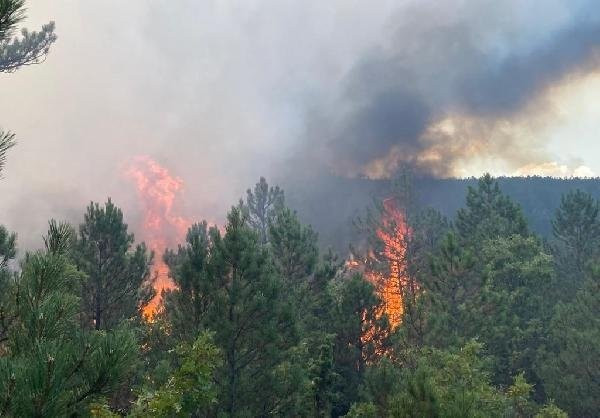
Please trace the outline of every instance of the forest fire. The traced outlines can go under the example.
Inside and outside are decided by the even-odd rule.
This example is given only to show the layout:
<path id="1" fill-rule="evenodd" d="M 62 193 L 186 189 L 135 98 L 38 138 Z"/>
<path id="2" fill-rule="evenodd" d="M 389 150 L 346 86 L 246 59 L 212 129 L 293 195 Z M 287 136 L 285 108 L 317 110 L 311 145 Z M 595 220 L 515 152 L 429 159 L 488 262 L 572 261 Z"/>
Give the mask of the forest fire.
<path id="1" fill-rule="evenodd" d="M 402 296 L 404 287 L 409 283 L 406 270 L 406 259 L 407 239 L 409 235 L 409 230 L 402 212 L 397 206 L 394 198 L 384 199 L 381 226 L 376 232 L 378 238 L 382 241 L 384 246 L 382 254 L 372 256 L 387 263 L 389 270 L 387 275 L 374 271 L 366 273 L 368 279 L 375 284 L 378 293 L 383 301 L 382 312 L 386 314 L 392 328 L 397 327 L 401 322 L 403 311 Z"/>
<path id="2" fill-rule="evenodd" d="M 172 176 L 167 169 L 159 164 L 148 156 L 137 156 L 131 161 L 126 170 L 126 176 L 134 182 L 144 211 L 142 238 L 147 242 L 149 247 L 154 253 L 154 262 L 152 274 L 156 279 L 154 286 L 157 293 L 150 303 L 143 308 L 144 316 L 151 318 L 158 308 L 162 290 L 171 289 L 175 286 L 168 275 L 168 268 L 161 257 L 168 246 L 172 246 L 181 241 L 184 236 L 189 223 L 186 219 L 173 213 L 173 206 L 176 196 L 182 191 L 183 183 L 180 178 Z"/>
<path id="3" fill-rule="evenodd" d="M 382 247 L 377 250 L 369 249 L 363 264 L 353 259 L 346 264 L 351 268 L 364 270 L 364 277 L 374 285 L 377 293 L 383 302 L 376 313 L 378 317 L 386 313 L 392 330 L 401 323 L 403 311 L 402 295 L 405 288 L 409 283 L 406 267 L 406 259 L 407 239 L 410 233 L 403 212 L 398 207 L 394 198 L 388 198 L 383 201 L 381 215 L 378 226 L 375 232 L 377 238 L 381 243 Z"/>

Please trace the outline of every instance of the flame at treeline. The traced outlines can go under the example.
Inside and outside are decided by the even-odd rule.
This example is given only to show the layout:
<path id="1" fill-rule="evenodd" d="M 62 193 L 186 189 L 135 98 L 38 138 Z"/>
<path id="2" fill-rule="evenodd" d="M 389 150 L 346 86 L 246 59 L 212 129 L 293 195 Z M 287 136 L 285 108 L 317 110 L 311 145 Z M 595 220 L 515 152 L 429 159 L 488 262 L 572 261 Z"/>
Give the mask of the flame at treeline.
<path id="1" fill-rule="evenodd" d="M 144 214 L 141 237 L 154 253 L 154 262 L 152 270 L 152 277 L 156 277 L 154 284 L 156 295 L 148 305 L 143 308 L 144 316 L 151 317 L 156 311 L 160 302 L 161 292 L 166 289 L 172 289 L 176 286 L 169 277 L 167 265 L 163 262 L 163 254 L 168 247 L 174 247 L 178 242 L 182 242 L 190 222 L 181 216 L 176 214 L 174 208 L 174 202 L 183 189 L 183 181 L 179 178 L 170 174 L 169 170 L 159 164 L 148 156 L 137 156 L 130 161 L 125 172 L 126 176 L 134 182 Z"/>
<path id="2" fill-rule="evenodd" d="M 375 232 L 377 239 L 381 241 L 381 247 L 377 250 L 371 249 L 367 252 L 366 259 L 362 263 L 352 259 L 348 264 L 352 268 L 363 270 L 365 278 L 374 285 L 377 293 L 381 301 L 375 316 L 380 317 L 385 313 L 393 330 L 402 322 L 403 308 L 403 294 L 406 287 L 415 284 L 408 278 L 407 267 L 407 244 L 410 232 L 403 211 L 399 208 L 394 197 L 383 200 L 381 215 L 378 226 Z M 369 336 L 367 331 L 367 340 Z"/>

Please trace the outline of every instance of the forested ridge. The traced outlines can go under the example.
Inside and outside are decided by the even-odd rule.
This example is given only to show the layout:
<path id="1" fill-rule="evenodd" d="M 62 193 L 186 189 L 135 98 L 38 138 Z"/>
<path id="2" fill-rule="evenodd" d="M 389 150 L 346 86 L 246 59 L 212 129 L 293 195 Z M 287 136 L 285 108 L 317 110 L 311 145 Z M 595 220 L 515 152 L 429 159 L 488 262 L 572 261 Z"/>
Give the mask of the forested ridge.
<path id="1" fill-rule="evenodd" d="M 202 222 L 190 227 L 184 244 L 161 255 L 151 255 L 143 244 L 135 244 L 121 211 L 110 200 L 104 205 L 91 203 L 79 228 L 50 220 L 44 250 L 26 253 L 16 268 L 10 268 L 16 247 L 15 235 L 0 229 L 2 263 L 0 317 L 0 411 L 7 416 L 123 415 L 138 416 L 539 416 L 596 416 L 599 409 L 598 365 L 600 341 L 599 261 L 600 221 L 598 200 L 579 190 L 565 194 L 552 222 L 553 239 L 545 242 L 529 229 L 518 204 L 503 194 L 494 178 L 485 175 L 468 192 L 466 202 L 451 222 L 435 210 L 407 204 L 406 183 L 395 192 L 411 232 L 400 238 L 406 247 L 403 271 L 417 286 L 401 286 L 402 321 L 395 329 L 379 308 L 384 301 L 374 284 L 331 252 L 319 252 L 317 233 L 299 222 L 296 214 L 285 205 L 284 192 L 261 180 L 229 213 L 223 231 Z M 151 319 L 142 317 L 142 309 L 152 296 L 152 257 L 163 256 L 177 289 L 163 293 L 161 307 Z M 379 264 L 367 267 L 389 276 L 389 267 L 384 256 Z M 381 217 L 381 206 L 373 205 L 367 213 L 374 222 Z M 369 241 L 377 252 L 377 235 L 374 231 Z M 368 235 L 371 223 L 364 221 L 362 232 Z"/>
<path id="2" fill-rule="evenodd" d="M 489 175 L 469 180 L 418 180 L 405 173 L 385 185 L 371 201 L 360 194 L 361 209 L 353 217 L 353 240 L 337 235 L 345 249 L 338 254 L 319 243 L 320 228 L 302 222 L 282 189 L 260 178 L 229 211 L 222 227 L 200 220 L 189 227 L 184 242 L 157 255 L 134 236 L 117 201 L 93 202 L 83 209 L 80 225 L 50 219 L 39 250 L 18 249 L 17 235 L 0 225 L 0 417 L 126 417 L 262 417 L 266 416 L 333 417 L 595 417 L 600 415 L 600 211 L 597 180 L 573 180 L 555 205 L 542 201 L 519 187 L 534 184 L 555 203 L 557 190 L 551 179 L 495 179 Z M 43 26 L 40 32 L 14 32 L 24 17 L 24 0 L 0 0 L 0 72 L 10 73 L 23 66 L 41 63 L 56 39 L 53 22 Z M 175 288 L 163 292 L 158 309 L 145 316 L 145 309 L 155 295 L 155 265 L 163 259 Z M 345 218 L 333 210 L 358 197 L 340 188 L 341 196 L 320 196 L 321 210 Z M 0 130 L 0 170 L 17 137 L 12 132 Z M 531 224 L 548 220 L 544 236 Z M 427 193 L 437 186 L 423 184 L 439 184 L 446 193 Z M 546 208 L 539 213 L 529 207 Z"/>
<path id="3" fill-rule="evenodd" d="M 347 227 L 364 209 L 365 203 L 373 199 L 383 199 L 389 194 L 393 181 L 388 180 L 350 179 L 321 173 L 310 181 L 287 179 L 286 181 L 290 206 L 298 210 L 299 217 L 320 231 L 322 248 L 331 246 L 341 253 L 347 249 L 348 243 L 359 238 L 355 231 Z M 600 198 L 600 178 L 559 178 L 536 176 L 527 177 L 497 177 L 502 191 L 519 203 L 532 230 L 544 238 L 549 238 L 553 235 L 551 222 L 561 201 L 561 196 L 575 189 L 583 190 L 596 198 Z M 441 212 L 444 216 L 452 218 L 459 209 L 464 206 L 468 187 L 477 186 L 478 178 L 442 178 L 414 177 L 415 199 L 423 206 L 431 207 Z M 312 181 L 319 181 L 319 189 L 311 187 Z"/>

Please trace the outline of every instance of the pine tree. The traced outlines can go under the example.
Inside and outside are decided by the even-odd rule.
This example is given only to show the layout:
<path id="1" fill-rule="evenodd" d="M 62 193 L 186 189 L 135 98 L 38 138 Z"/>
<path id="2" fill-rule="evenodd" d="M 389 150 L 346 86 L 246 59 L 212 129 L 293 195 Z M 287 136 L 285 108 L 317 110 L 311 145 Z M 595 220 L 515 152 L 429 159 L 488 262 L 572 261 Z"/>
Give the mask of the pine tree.
<path id="1" fill-rule="evenodd" d="M 284 205 L 284 192 L 278 186 L 270 187 L 263 176 L 255 186 L 253 190 L 247 189 L 246 201 L 240 200 L 239 206 L 247 220 L 248 225 L 257 231 L 259 235 L 261 244 L 266 244 L 269 239 L 268 231 L 269 225 L 279 210 L 283 209 Z"/>
<path id="2" fill-rule="evenodd" d="M 553 233 L 557 243 L 555 250 L 559 273 L 567 282 L 560 287 L 565 296 L 572 297 L 577 290 L 581 287 L 587 266 L 595 260 L 600 254 L 600 204 L 590 195 L 578 189 L 562 196 L 561 203 L 552 222 Z"/>
<path id="3" fill-rule="evenodd" d="M 466 303 L 466 317 L 463 325 L 466 337 L 477 337 L 484 343 L 494 362 L 493 373 L 493 381 L 497 384 L 509 384 L 512 378 L 520 371 L 524 371 L 527 380 L 537 385 L 539 379 L 533 367 L 533 363 L 537 350 L 542 342 L 551 314 L 554 303 L 553 294 L 555 279 L 551 256 L 545 252 L 536 237 L 513 236 L 490 241 L 482 250 L 480 257 L 483 265 L 482 287 L 475 297 Z"/>
<path id="4" fill-rule="evenodd" d="M 509 236 L 514 234 L 521 235 L 528 235 L 527 224 L 520 207 L 507 196 L 502 193 L 497 182 L 487 173 L 479 179 L 477 190 L 469 186 L 466 199 L 466 207 L 458 211 L 455 224 L 456 230 L 463 244 L 478 246 L 483 240 Z"/>
<path id="5" fill-rule="evenodd" d="M 293 288 L 299 286 L 302 282 L 306 283 L 314 271 L 318 260 L 317 234 L 309 227 L 305 226 L 300 223 L 295 213 L 288 208 L 283 208 L 278 211 L 270 222 L 268 233 L 273 258 L 280 274 L 286 284 Z"/>
<path id="6" fill-rule="evenodd" d="M 274 373 L 287 349 L 295 344 L 295 329 L 292 316 L 281 294 L 281 283 L 267 249 L 262 246 L 260 235 L 247 225 L 245 217 L 239 209 L 233 208 L 229 215 L 225 235 L 221 238 L 219 234 L 214 237 L 214 246 L 211 263 L 215 278 L 214 307 L 207 316 L 206 328 L 215 332 L 215 342 L 223 351 L 224 365 L 218 374 L 220 385 L 220 405 L 229 416 L 236 416 L 243 414 L 260 415 L 274 412 L 278 401 L 272 396 L 277 391 Z M 262 388 L 258 393 L 255 388 Z"/>
<path id="7" fill-rule="evenodd" d="M 111 394 L 130 372 L 135 359 L 136 343 L 132 333 L 126 329 L 104 332 L 82 330 L 79 324 L 80 303 L 79 288 L 83 277 L 70 262 L 69 256 L 71 231 L 68 226 L 51 222 L 45 250 L 26 255 L 21 272 L 8 287 L 9 310 L 15 319 L 7 331 L 3 352 L 0 356 L 0 416 L 58 417 L 87 414 L 91 404 Z"/>
<path id="8" fill-rule="evenodd" d="M 124 224 L 122 211 L 109 200 L 103 207 L 96 203 L 92 203 L 88 206 L 83 222 L 79 228 L 79 234 L 73 255 L 78 268 L 87 275 L 82 287 L 84 323 L 98 330 L 115 328 L 122 320 L 139 317 L 142 308 L 152 299 L 154 292 L 150 278 L 151 256 L 143 243 L 133 247 L 134 235 L 129 233 L 127 224 Z"/>
<path id="9" fill-rule="evenodd" d="M 538 366 L 548 397 L 555 400 L 557 405 L 573 416 L 596 416 L 600 408 L 600 343 L 600 270 L 596 269 L 587 279 L 572 301 L 558 304 L 549 327 L 548 344 L 540 350 Z"/>
<path id="10" fill-rule="evenodd" d="M 377 358 L 386 348 L 386 338 L 389 333 L 387 318 L 378 316 L 377 311 L 380 301 L 376 294 L 373 285 L 358 274 L 353 274 L 349 277 L 342 278 L 336 283 L 332 283 L 329 289 L 332 294 L 333 303 L 330 330 L 336 336 L 334 350 L 335 371 L 339 378 L 336 382 L 338 386 L 334 388 L 337 400 L 333 405 L 332 416 L 340 416 L 345 414 L 358 396 L 358 390 L 364 375 L 367 363 Z"/>
<path id="11" fill-rule="evenodd" d="M 466 317 L 464 309 L 467 303 L 475 297 L 480 288 L 480 281 L 474 277 L 474 269 L 475 261 L 471 253 L 460 246 L 454 233 L 449 233 L 440 245 L 439 252 L 431 258 L 431 273 L 422 277 L 423 296 L 420 302 L 426 305 L 427 311 L 426 342 L 438 348 L 459 346 L 465 342 L 464 333 Z"/>
<path id="12" fill-rule="evenodd" d="M 213 247 L 213 238 L 217 233 L 216 229 L 210 231 L 206 222 L 202 222 L 191 226 L 187 233 L 185 245 L 180 245 L 177 251 L 168 250 L 164 257 L 172 278 L 176 286 L 175 290 L 167 291 L 163 296 L 166 317 L 169 322 L 171 337 L 177 341 L 193 341 L 196 337 L 205 327 L 205 317 L 213 307 L 215 295 L 215 278 L 210 266 Z"/>

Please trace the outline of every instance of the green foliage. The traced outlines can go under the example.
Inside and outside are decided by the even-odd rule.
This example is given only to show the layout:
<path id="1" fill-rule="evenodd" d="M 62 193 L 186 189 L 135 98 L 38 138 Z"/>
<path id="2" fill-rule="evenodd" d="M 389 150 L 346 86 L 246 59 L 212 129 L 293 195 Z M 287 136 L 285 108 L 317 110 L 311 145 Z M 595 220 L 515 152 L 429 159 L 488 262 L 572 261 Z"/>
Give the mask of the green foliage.
<path id="1" fill-rule="evenodd" d="M 502 193 L 497 182 L 488 173 L 479 180 L 477 188 L 469 187 L 466 199 L 466 207 L 457 212 L 455 226 L 459 236 L 465 244 L 477 245 L 483 240 L 509 236 L 514 234 L 521 235 L 528 235 L 527 224 L 520 207 L 512 202 L 510 198 Z"/>
<path id="2" fill-rule="evenodd" d="M 177 251 L 168 250 L 165 254 L 164 259 L 169 268 L 170 274 L 177 288 L 173 290 L 165 292 L 163 298 L 165 306 L 165 313 L 169 322 L 171 336 L 178 341 L 192 341 L 199 332 L 204 329 L 204 318 L 213 307 L 214 299 L 214 293 L 216 289 L 216 279 L 210 265 L 211 261 L 210 257 L 213 246 L 213 238 L 219 233 L 215 230 L 209 232 L 207 222 L 191 225 L 187 233 L 185 245 L 180 245 Z"/>
<path id="3" fill-rule="evenodd" d="M 15 135 L 10 132 L 5 132 L 0 128 L 0 173 L 4 167 L 6 160 L 6 155 L 7 151 L 15 145 Z"/>
<path id="4" fill-rule="evenodd" d="M 219 374 L 221 381 L 221 404 L 229 415 L 238 415 L 243 411 L 269 411 L 275 406 L 268 398 L 274 384 L 272 372 L 282 358 L 284 346 L 293 344 L 294 330 L 293 321 L 281 296 L 281 283 L 277 276 L 267 249 L 261 246 L 259 234 L 249 227 L 241 211 L 235 208 L 229 213 L 225 236 L 215 236 L 213 258 L 212 262 L 215 274 L 214 308 L 207 317 L 207 328 L 215 331 L 215 341 L 224 352 L 224 365 Z M 262 396 L 257 396 L 255 389 L 258 385 L 264 391 Z"/>
<path id="5" fill-rule="evenodd" d="M 556 401 L 557 405 L 573 416 L 595 416 L 600 409 L 600 369 L 598 365 L 600 361 L 600 271 L 596 270 L 587 280 L 582 289 L 578 291 L 573 300 L 568 303 L 559 303 L 556 307 L 549 329 L 548 344 L 540 350 L 539 365 L 540 372 L 548 396 Z"/>
<path id="6" fill-rule="evenodd" d="M 7 340 L 7 334 L 14 317 L 10 303 L 12 281 L 12 275 L 8 267 L 8 263 L 16 257 L 16 234 L 10 232 L 4 227 L 0 225 L 0 357 L 5 350 L 4 346 Z"/>
<path id="7" fill-rule="evenodd" d="M 568 418 L 568 414 L 559 408 L 552 402 L 542 407 L 536 414 L 534 418 Z"/>
<path id="8" fill-rule="evenodd" d="M 386 317 L 377 318 L 376 310 L 381 302 L 374 292 L 374 287 L 360 275 L 355 274 L 347 278 L 343 278 L 337 283 L 332 283 L 329 289 L 332 294 L 333 305 L 331 330 L 336 336 L 334 351 L 335 371 L 340 377 L 337 382 L 339 386 L 335 388 L 337 396 L 333 411 L 334 415 L 342 415 L 346 413 L 357 396 L 359 387 L 364 374 L 367 362 L 374 360 L 377 356 L 377 350 L 384 350 L 387 342 L 386 338 L 389 333 Z M 363 338 L 368 332 L 369 338 Z"/>
<path id="9" fill-rule="evenodd" d="M 11 233 L 4 227 L 0 226 L 0 268 L 6 268 L 8 262 L 15 257 L 16 253 L 16 233 Z"/>
<path id="10" fill-rule="evenodd" d="M 274 261 L 283 280 L 291 287 L 297 287 L 312 274 L 316 266 L 318 259 L 317 237 L 315 232 L 309 227 L 302 225 L 299 221 L 295 213 L 288 208 L 284 208 L 276 212 L 269 226 L 269 240 Z"/>
<path id="11" fill-rule="evenodd" d="M 103 208 L 98 203 L 91 203 L 87 208 L 83 223 L 79 226 L 79 235 L 72 253 L 78 268 L 87 275 L 82 287 L 84 323 L 96 329 L 110 329 L 118 325 L 121 321 L 138 317 L 142 307 L 150 301 L 154 294 L 150 277 L 151 256 L 143 243 L 133 247 L 134 236 L 128 232 L 128 225 L 124 223 L 122 211 L 109 199 Z"/>
<path id="12" fill-rule="evenodd" d="M 17 24 L 25 18 L 25 0 L 0 0 L 0 42 L 12 36 L 13 33 Z"/>
<path id="13" fill-rule="evenodd" d="M 494 382 L 508 385 L 512 376 L 522 370 L 526 371 L 526 377 L 536 383 L 540 382 L 533 370 L 533 359 L 546 331 L 545 327 L 550 319 L 552 308 L 551 298 L 554 282 L 554 273 L 552 267 L 552 258 L 546 254 L 540 244 L 534 237 L 512 236 L 491 241 L 482 249 L 481 258 L 483 265 L 483 286 L 471 301 L 465 324 L 466 336 L 477 337 L 484 343 L 494 360 Z"/>
<path id="14" fill-rule="evenodd" d="M 221 365 L 221 351 L 213 344 L 211 333 L 201 333 L 192 345 L 184 344 L 180 345 L 177 350 L 177 356 L 180 364 L 168 381 L 155 392 L 144 395 L 138 399 L 136 407 L 131 416 L 179 417 L 198 416 L 204 415 L 213 407 L 217 399 L 217 389 L 214 379 L 215 370 Z"/>
<path id="15" fill-rule="evenodd" d="M 474 274 L 475 261 L 470 251 L 460 246 L 455 234 L 449 233 L 441 244 L 437 255 L 431 259 L 431 274 L 423 277 L 421 282 L 425 290 L 421 302 L 427 304 L 429 314 L 425 341 L 437 347 L 459 346 L 463 340 L 463 335 L 466 312 L 465 313 L 466 304 L 474 298 L 480 287 L 480 283 Z"/>
<path id="16" fill-rule="evenodd" d="M 555 218 L 552 222 L 553 233 L 557 243 L 555 250 L 560 275 L 566 282 L 563 287 L 567 297 L 573 297 L 575 293 L 582 285 L 587 266 L 596 260 L 600 253 L 600 203 L 589 194 L 578 189 L 568 193 L 562 197 L 560 206 L 556 212 Z"/>
<path id="17" fill-rule="evenodd" d="M 0 361 L 0 416 L 37 416 L 54 417 L 70 415 L 87 410 L 91 403 L 111 394 L 123 381 L 134 361 L 137 348 L 133 333 L 123 328 L 109 333 L 83 331 L 79 326 L 79 287 L 83 276 L 73 267 L 63 250 L 51 249 L 27 255 L 20 274 L 9 286 L 8 308 L 14 319 L 6 333 L 6 341 Z M 68 236 L 48 237 L 45 241 L 56 243 L 59 249 L 69 249 L 69 243 L 59 241 L 68 239 Z M 51 235 L 64 228 L 60 227 L 49 230 Z"/>
<path id="18" fill-rule="evenodd" d="M 350 418 L 377 418 L 379 417 L 376 406 L 371 403 L 357 403 L 353 404 L 351 408 L 345 416 L 345 417 Z"/>
<path id="19" fill-rule="evenodd" d="M 406 359 L 401 363 L 396 363 L 383 359 L 371 367 L 365 377 L 362 396 L 367 405 L 376 406 L 376 416 L 405 417 L 485 417 L 502 416 L 507 409 L 507 401 L 504 395 L 491 385 L 487 364 L 482 353 L 482 345 L 470 340 L 463 348 L 450 351 L 424 348 L 407 352 L 401 356 Z"/>
<path id="20" fill-rule="evenodd" d="M 51 45 L 55 42 L 57 38 L 54 32 L 55 26 L 53 21 L 43 26 L 40 32 L 31 32 L 26 29 L 21 29 L 21 38 L 11 38 L 18 23 L 24 19 L 24 0 L 0 0 L 0 72 L 11 73 L 24 66 L 36 64 L 43 62 L 49 51 Z"/>
<path id="21" fill-rule="evenodd" d="M 525 380 L 524 373 L 521 372 L 515 376 L 513 383 L 507 390 L 507 397 L 508 397 L 511 409 L 511 415 L 519 417 L 531 416 L 535 408 L 534 404 L 530 401 L 530 397 L 533 390 L 533 385 L 530 384 Z"/>
<path id="22" fill-rule="evenodd" d="M 261 244 L 260 232 L 250 225 L 244 211 L 234 207 L 229 215 L 224 237 L 215 229 L 208 231 L 206 223 L 195 225 L 188 232 L 186 245 L 179 247 L 177 253 L 169 252 L 164 257 L 179 288 L 165 294 L 165 316 L 173 338 L 185 341 L 200 330 L 209 330 L 214 333 L 214 341 L 223 354 L 223 365 L 216 370 L 219 398 L 218 411 L 234 416 L 261 411 L 281 411 L 297 401 L 285 390 L 302 384 L 302 378 L 293 377 L 297 373 L 296 364 L 284 361 L 286 356 L 292 356 L 292 349 L 297 340 L 295 323 L 291 308 L 281 293 L 282 283 L 268 248 Z M 257 385 L 262 388 L 258 395 L 255 389 Z"/>

